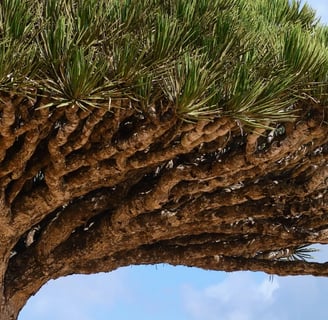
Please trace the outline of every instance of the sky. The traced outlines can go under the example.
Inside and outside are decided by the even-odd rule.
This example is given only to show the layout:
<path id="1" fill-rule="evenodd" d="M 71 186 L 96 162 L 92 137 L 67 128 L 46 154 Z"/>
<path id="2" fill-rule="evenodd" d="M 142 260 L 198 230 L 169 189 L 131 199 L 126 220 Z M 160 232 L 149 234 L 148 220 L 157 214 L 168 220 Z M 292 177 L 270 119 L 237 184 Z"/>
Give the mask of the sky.
<path id="1" fill-rule="evenodd" d="M 136 266 L 121 268 L 112 272 L 86 276 L 76 275 L 61 278 L 44 285 L 36 295 L 30 298 L 27 304 L 20 313 L 19 320 L 106 320 L 110 319 L 121 320 L 129 319 L 142 320 L 254 320 L 260 319 L 269 320 L 306 320 L 310 319 L 323 320 L 328 319 L 327 297 L 328 293 L 328 278 L 307 276 L 285 277 L 274 276 L 273 279 L 261 272 L 237 272 L 231 273 L 201 270 L 196 268 L 174 267 L 167 265 L 157 265 L 155 266 Z M 323 22 L 328 24 L 328 0 L 309 0 L 308 2 L 317 12 Z M 328 246 L 315 246 L 321 250 L 314 254 L 317 261 L 328 261 Z"/>

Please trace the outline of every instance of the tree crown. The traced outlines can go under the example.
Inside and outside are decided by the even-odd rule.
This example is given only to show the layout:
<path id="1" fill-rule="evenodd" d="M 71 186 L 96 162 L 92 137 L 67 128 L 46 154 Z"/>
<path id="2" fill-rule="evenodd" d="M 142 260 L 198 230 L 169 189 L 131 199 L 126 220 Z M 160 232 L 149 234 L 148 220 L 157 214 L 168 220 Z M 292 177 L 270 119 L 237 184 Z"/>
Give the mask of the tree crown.
<path id="1" fill-rule="evenodd" d="M 303 99 L 326 100 L 325 89 L 328 67 L 328 27 L 319 24 L 314 11 L 307 5 L 302 6 L 299 1 L 276 0 L 272 1 L 222 0 L 137 0 L 53 0 L 36 2 L 31 0 L 3 0 L 0 9 L 0 90 L 5 91 L 22 91 L 27 96 L 43 95 L 49 99 L 48 105 L 64 106 L 73 105 L 85 108 L 107 105 L 111 107 L 116 99 L 126 99 L 136 107 L 146 111 L 161 103 L 172 105 L 179 116 L 184 119 L 195 119 L 226 114 L 253 126 L 273 121 L 290 120 L 294 115 L 296 102 Z"/>

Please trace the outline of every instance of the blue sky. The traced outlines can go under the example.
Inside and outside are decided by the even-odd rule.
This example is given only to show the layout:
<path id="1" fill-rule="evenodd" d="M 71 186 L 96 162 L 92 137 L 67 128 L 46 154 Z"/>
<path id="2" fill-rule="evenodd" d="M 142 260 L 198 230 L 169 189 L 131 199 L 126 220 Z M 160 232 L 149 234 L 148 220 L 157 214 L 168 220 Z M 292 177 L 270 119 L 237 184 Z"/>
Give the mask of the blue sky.
<path id="1" fill-rule="evenodd" d="M 273 280 L 266 274 L 259 272 L 237 272 L 231 273 L 208 271 L 194 268 L 178 267 L 173 267 L 166 265 L 125 267 L 113 272 L 87 276 L 75 275 L 48 282 L 35 296 L 31 298 L 20 314 L 19 320 L 64 320 L 68 319 L 87 320 L 106 320 L 110 319 L 123 320 L 132 318 L 136 320 L 176 320 L 288 320 L 292 319 L 301 320 L 315 319 L 320 320 L 328 319 L 328 309 L 326 305 L 326 301 L 328 294 L 328 278 L 319 278 L 310 276 L 296 277 L 280 277 L 274 276 Z M 317 261 L 325 261 L 328 253 L 328 248 L 322 246 L 321 250 L 315 256 Z"/>
<path id="2" fill-rule="evenodd" d="M 311 276 L 301 277 L 275 277 L 271 279 L 265 273 L 239 272 L 231 273 L 208 271 L 192 268 L 159 265 L 155 266 L 143 266 L 122 268 L 113 272 L 87 276 L 75 275 L 48 282 L 35 296 L 31 297 L 19 316 L 19 320 L 106 320 L 110 319 L 121 320 L 133 318 L 135 320 L 237 320 L 255 320 L 259 319 L 270 320 L 305 320 L 312 319 L 321 320 L 328 319 L 328 309 L 326 300 L 328 295 L 328 278 L 316 278 Z M 308 2 L 322 18 L 322 22 L 328 23 L 328 2 L 324 0 L 309 0 Z M 317 261 L 327 261 L 328 247 L 321 247 L 320 252 L 314 254 Z"/>

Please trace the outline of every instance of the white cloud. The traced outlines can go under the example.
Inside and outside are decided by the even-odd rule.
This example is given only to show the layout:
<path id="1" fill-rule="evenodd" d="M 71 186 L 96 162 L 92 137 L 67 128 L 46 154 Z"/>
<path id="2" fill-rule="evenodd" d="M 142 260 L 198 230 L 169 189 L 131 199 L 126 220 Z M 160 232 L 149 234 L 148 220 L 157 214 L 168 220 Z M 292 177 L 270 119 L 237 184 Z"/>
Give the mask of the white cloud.
<path id="1" fill-rule="evenodd" d="M 214 285 L 212 285 L 202 290 L 197 290 L 189 286 L 185 286 L 183 292 L 185 306 L 186 310 L 193 319 L 212 320 L 237 320 L 268 319 L 272 318 L 269 310 L 274 301 L 274 295 L 279 286 L 275 277 L 271 283 L 268 276 L 260 281 L 252 274 L 248 272 L 229 273 L 224 280 Z"/>
<path id="2" fill-rule="evenodd" d="M 317 319 L 328 319 L 328 310 L 326 307 L 326 298 L 328 294 L 328 278 L 307 276 L 289 277 L 279 277 L 275 276 L 271 282 L 269 276 L 262 273 L 240 272 L 236 272 L 228 275 L 225 279 L 217 283 L 202 289 L 197 289 L 190 285 L 184 287 L 182 293 L 185 309 L 190 319 L 197 320 L 255 320 L 259 319 L 272 320 L 285 320 L 296 319 L 300 320 Z"/>
<path id="3" fill-rule="evenodd" d="M 279 288 L 278 282 L 273 278 L 271 282 L 269 279 L 265 279 L 261 284 L 259 287 L 259 291 L 262 295 L 265 301 L 272 301 L 273 299 L 273 294 L 275 291 L 275 290 Z"/>

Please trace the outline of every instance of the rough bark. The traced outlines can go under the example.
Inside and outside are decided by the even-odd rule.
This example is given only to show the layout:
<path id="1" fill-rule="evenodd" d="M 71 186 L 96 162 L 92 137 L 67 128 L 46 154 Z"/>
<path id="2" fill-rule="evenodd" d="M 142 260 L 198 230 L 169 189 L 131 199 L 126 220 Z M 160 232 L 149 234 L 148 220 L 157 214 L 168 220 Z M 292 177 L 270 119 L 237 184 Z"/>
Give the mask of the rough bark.
<path id="1" fill-rule="evenodd" d="M 0 106 L 0 208 L 0 253 L 2 263 L 0 267 L 0 320 L 15 319 L 29 297 L 50 279 L 74 273 L 91 273 L 113 270 L 125 265 L 165 263 L 228 271 L 243 270 L 259 270 L 272 274 L 288 275 L 303 274 L 328 276 L 327 264 L 299 261 L 289 261 L 297 248 L 303 245 L 328 242 L 328 132 L 326 107 L 310 103 L 299 106 L 298 119 L 292 123 L 269 124 L 277 129 L 250 131 L 232 118 L 222 117 L 187 124 L 178 118 L 171 107 L 154 106 L 150 115 L 116 100 L 111 109 L 81 110 L 73 106 L 65 109 L 41 108 L 46 102 L 41 99 L 29 100 L 23 97 L 3 95 Z"/>

